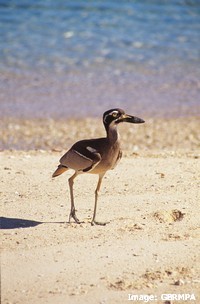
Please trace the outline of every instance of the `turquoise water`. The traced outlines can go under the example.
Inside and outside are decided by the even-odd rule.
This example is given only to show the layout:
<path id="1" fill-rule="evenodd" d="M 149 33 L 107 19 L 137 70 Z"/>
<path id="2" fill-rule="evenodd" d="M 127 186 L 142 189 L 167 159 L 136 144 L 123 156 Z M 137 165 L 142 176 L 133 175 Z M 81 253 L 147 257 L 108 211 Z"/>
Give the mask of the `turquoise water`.
<path id="1" fill-rule="evenodd" d="M 146 1 L 113 1 L 97 1 L 31 0 L 27 1 L 19 0 L 0 0 L 0 88 L 1 92 L 0 99 L 1 115 L 10 115 L 28 117 L 44 117 L 93 116 L 98 115 L 106 109 L 113 106 L 119 106 L 128 110 L 153 115 L 186 115 L 196 113 L 199 104 L 200 72 L 200 0 Z"/>

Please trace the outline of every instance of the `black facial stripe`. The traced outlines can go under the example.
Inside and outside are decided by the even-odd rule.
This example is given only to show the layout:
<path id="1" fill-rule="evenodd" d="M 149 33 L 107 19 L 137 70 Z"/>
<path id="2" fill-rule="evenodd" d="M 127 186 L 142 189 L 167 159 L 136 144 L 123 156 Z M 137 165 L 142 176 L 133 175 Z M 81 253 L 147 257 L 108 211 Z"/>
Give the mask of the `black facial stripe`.
<path id="1" fill-rule="evenodd" d="M 104 113 L 103 118 L 103 122 L 105 126 L 109 126 L 112 122 L 117 122 L 117 118 L 118 120 L 121 116 L 122 115 L 126 113 L 121 109 L 117 108 L 116 108 L 109 110 Z"/>

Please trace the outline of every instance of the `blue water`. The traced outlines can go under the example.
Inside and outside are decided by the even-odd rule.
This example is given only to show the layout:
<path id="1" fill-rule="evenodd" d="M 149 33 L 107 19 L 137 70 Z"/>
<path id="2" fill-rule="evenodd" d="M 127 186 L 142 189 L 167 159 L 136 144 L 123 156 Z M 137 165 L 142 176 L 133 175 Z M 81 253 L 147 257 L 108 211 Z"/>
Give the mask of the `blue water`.
<path id="1" fill-rule="evenodd" d="M 199 101 L 200 77 L 200 0 L 149 0 L 101 1 L 27 0 L 0 0 L 0 88 L 1 92 L 0 99 L 1 115 L 32 116 L 55 116 L 59 117 L 73 115 L 77 116 L 96 115 L 111 106 L 118 106 L 142 112 L 146 111 L 152 115 L 159 113 L 163 115 L 192 113 L 196 111 Z"/>

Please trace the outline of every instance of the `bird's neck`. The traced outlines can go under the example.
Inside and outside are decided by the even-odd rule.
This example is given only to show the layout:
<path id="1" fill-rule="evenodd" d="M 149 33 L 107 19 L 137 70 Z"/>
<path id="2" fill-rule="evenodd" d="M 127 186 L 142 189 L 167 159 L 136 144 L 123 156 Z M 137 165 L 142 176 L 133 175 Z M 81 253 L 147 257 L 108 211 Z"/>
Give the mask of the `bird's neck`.
<path id="1" fill-rule="evenodd" d="M 113 144 L 119 140 L 119 135 L 116 124 L 112 124 L 114 125 L 109 125 L 107 128 L 106 126 L 107 138 L 109 141 L 110 142 Z"/>

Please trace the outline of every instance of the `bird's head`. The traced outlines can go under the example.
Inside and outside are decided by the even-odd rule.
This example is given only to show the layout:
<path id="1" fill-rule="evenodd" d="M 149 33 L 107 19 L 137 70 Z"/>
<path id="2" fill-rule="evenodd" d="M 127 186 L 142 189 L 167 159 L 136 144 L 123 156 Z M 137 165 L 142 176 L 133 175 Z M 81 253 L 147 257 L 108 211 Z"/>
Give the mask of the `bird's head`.
<path id="1" fill-rule="evenodd" d="M 110 126 L 112 124 L 118 124 L 122 122 L 134 123 L 139 124 L 139 123 L 143 123 L 146 122 L 142 119 L 135 116 L 129 115 L 124 112 L 124 110 L 117 108 L 106 111 L 103 115 L 103 122 L 106 128 Z"/>

